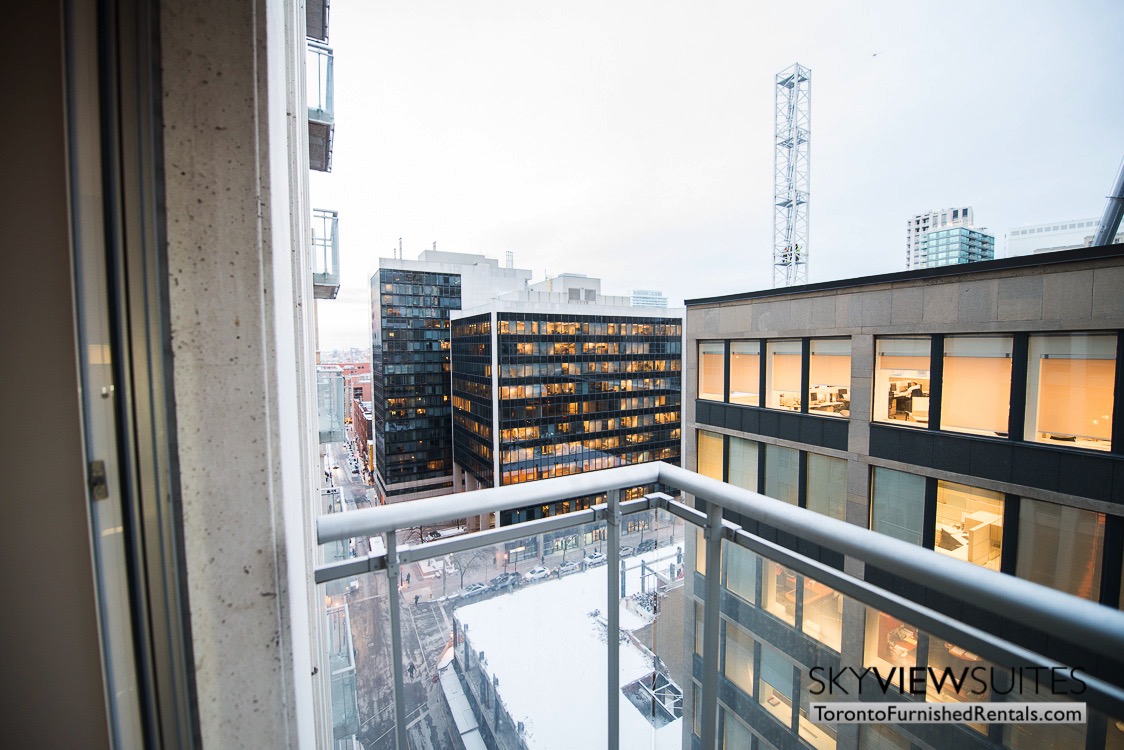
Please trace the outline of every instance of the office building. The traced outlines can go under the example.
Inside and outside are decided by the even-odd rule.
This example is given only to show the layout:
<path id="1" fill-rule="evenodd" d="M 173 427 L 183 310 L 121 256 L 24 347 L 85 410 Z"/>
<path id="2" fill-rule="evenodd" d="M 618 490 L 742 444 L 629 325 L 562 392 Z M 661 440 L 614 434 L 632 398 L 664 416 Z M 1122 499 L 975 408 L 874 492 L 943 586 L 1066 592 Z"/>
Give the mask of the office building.
<path id="1" fill-rule="evenodd" d="M 668 305 L 667 297 L 659 290 L 633 290 L 631 296 L 631 305 L 637 307 L 666 308 Z"/>
<path id="2" fill-rule="evenodd" d="M 994 237 L 985 230 L 976 230 L 973 225 L 973 212 L 971 207 L 953 208 L 916 215 L 907 221 L 906 267 L 910 269 L 928 268 L 993 259 L 995 255 L 994 246 Z"/>
<path id="3" fill-rule="evenodd" d="M 1090 246 L 1100 224 L 1100 219 L 1096 217 L 1017 227 L 1010 229 L 1005 235 L 1005 258 L 1035 253 L 1051 252 Z M 1124 232 L 1118 232 L 1114 241 L 1115 245 L 1124 242 Z"/>
<path id="4" fill-rule="evenodd" d="M 1022 578 L 1110 608 L 1120 609 L 1124 538 L 1124 414 L 1120 406 L 1124 373 L 1120 353 L 1124 314 L 1124 247 L 1112 246 L 839 281 L 800 288 L 688 300 L 684 465 L 703 474 L 1007 575 Z M 723 563 L 722 594 L 726 663 L 719 694 L 728 734 L 779 747 L 910 747 L 1054 746 L 1117 747 L 1124 738 L 1120 724 L 1094 716 L 1087 725 L 1044 727 L 1004 724 L 867 726 L 815 724 L 809 716 L 811 666 L 954 667 L 982 664 L 980 657 L 899 619 L 743 550 L 735 550 Z M 868 564 L 864 571 L 839 555 L 822 554 L 820 561 L 899 594 L 924 595 L 924 587 Z M 998 694 L 969 696 L 928 685 L 928 701 L 1003 700 Z M 930 591 L 930 606 L 958 619 L 967 613 Z M 784 544 L 799 543 L 760 524 L 746 523 L 756 533 Z M 704 575 L 694 589 L 701 610 Z M 815 547 L 799 542 L 805 554 L 816 557 Z"/>
<path id="5" fill-rule="evenodd" d="M 526 287 L 531 271 L 501 267 L 496 260 L 479 255 L 426 250 L 415 260 L 381 258 L 377 272 L 371 278 L 373 388 L 375 427 L 374 452 L 375 474 L 379 496 L 387 502 L 398 502 L 448 492 L 452 486 L 452 446 L 449 365 L 449 316 L 452 311 L 479 304 L 501 293 Z"/>
<path id="6" fill-rule="evenodd" d="M 452 358 L 455 486 L 458 490 L 507 485 L 656 460 L 679 462 L 682 316 L 672 311 L 659 314 L 629 305 L 629 298 L 599 295 L 600 279 L 567 274 L 568 286 L 547 280 L 479 307 L 453 313 Z M 596 498 L 585 498 L 504 512 L 497 521 L 502 525 L 588 507 Z"/>

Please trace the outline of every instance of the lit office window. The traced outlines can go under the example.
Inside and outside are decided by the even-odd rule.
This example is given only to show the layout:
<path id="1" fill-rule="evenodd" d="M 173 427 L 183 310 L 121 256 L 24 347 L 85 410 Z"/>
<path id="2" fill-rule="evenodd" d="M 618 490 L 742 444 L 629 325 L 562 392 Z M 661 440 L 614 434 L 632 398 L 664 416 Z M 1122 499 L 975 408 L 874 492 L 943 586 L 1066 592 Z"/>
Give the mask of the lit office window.
<path id="1" fill-rule="evenodd" d="M 940 429 L 967 433 L 1006 437 L 1010 410 L 1012 354 L 1013 341 L 1011 337 L 947 337 L 944 342 L 944 353 L 942 383 L 942 409 Z"/>
<path id="2" fill-rule="evenodd" d="M 935 550 L 944 554 L 994 570 L 999 570 L 1002 547 L 1002 532 L 1004 496 L 1000 493 L 941 480 L 938 482 L 936 516 Z"/>
<path id="3" fill-rule="evenodd" d="M 802 350 L 800 341 L 778 341 L 766 343 L 766 373 L 767 407 L 772 408 L 799 411 L 801 406 L 801 372 Z"/>
<path id="4" fill-rule="evenodd" d="M 726 678 L 748 695 L 753 695 L 753 658 L 754 642 L 750 635 L 730 621 L 725 621 L 725 628 L 726 633 L 723 672 Z"/>
<path id="5" fill-rule="evenodd" d="M 864 648 L 864 666 L 878 668 L 883 678 L 894 668 L 908 668 L 916 665 L 918 658 L 918 629 L 888 614 L 867 606 Z"/>
<path id="6" fill-rule="evenodd" d="M 928 423 L 930 383 L 930 338 L 881 338 L 876 341 L 876 364 L 874 390 L 873 421 L 916 427 L 926 427 Z"/>
<path id="7" fill-rule="evenodd" d="M 880 724 L 866 724 L 858 726 L 859 732 L 858 745 L 860 750 L 910 750 L 913 746 L 909 740 L 896 733 L 890 725 Z"/>
<path id="8" fill-rule="evenodd" d="M 849 339 L 825 339 L 810 341 L 809 384 L 809 413 L 840 417 L 850 417 L 850 397 L 851 343 Z"/>
<path id="9" fill-rule="evenodd" d="M 704 623 L 704 611 L 702 602 L 695 602 L 694 611 L 695 653 L 701 656 L 703 654 L 704 646 L 703 638 L 704 630 L 703 621 Z"/>
<path id="10" fill-rule="evenodd" d="M 752 746 L 752 735 L 749 728 L 731 711 L 722 708 L 723 720 L 723 750 L 749 750 Z"/>
<path id="11" fill-rule="evenodd" d="M 845 520 L 846 512 L 846 478 L 847 460 L 834 458 L 809 452 L 807 471 L 807 508 L 840 520 Z"/>
<path id="12" fill-rule="evenodd" d="M 1121 746 L 1111 744 L 1117 721 L 1109 717 L 1106 737 L 1103 744 L 1086 742 L 1086 732 L 1090 722 L 1083 724 L 1002 724 L 1002 747 L 1014 750 L 1066 750 L 1070 748 L 1103 747 L 1107 750 L 1117 750 Z M 1036 691 L 1034 680 L 1025 680 L 1004 699 L 1011 702 L 1043 702 L 1055 704 L 1049 708 L 1060 709 L 1072 707 L 1072 701 L 1082 701 L 1084 696 L 1055 695 L 1052 691 L 1049 681 L 1043 681 Z M 1092 715 L 1095 711 L 1090 705 L 1088 712 Z M 1118 730 L 1115 737 L 1121 737 Z"/>
<path id="13" fill-rule="evenodd" d="M 874 467 L 872 480 L 871 517 L 871 529 L 917 545 L 921 545 L 925 500 L 925 477 L 880 467 Z"/>
<path id="14" fill-rule="evenodd" d="M 839 592 L 818 581 L 804 576 L 803 581 L 803 605 L 801 626 L 803 631 L 825 645 L 837 651 L 841 650 L 842 615 L 843 597 Z"/>
<path id="15" fill-rule="evenodd" d="M 947 673 L 960 674 L 967 669 L 982 667 L 982 673 L 990 674 L 993 664 L 974 653 L 964 648 L 929 634 L 928 639 L 927 666 L 937 674 Z M 935 703 L 946 702 L 964 703 L 987 702 L 991 699 L 987 680 L 975 683 L 971 689 L 956 690 L 950 681 L 944 681 L 939 690 L 933 680 L 927 680 L 926 685 L 928 702 Z M 969 723 L 966 725 L 986 735 L 988 725 L 979 723 Z"/>
<path id="16" fill-rule="evenodd" d="M 798 735 L 806 743 L 817 750 L 834 750 L 837 746 L 835 728 L 826 724 L 815 723 L 811 719 L 811 704 L 823 702 L 831 696 L 811 694 L 811 688 L 814 683 L 811 679 L 801 679 L 801 685 L 800 704 L 798 716 Z"/>
<path id="17" fill-rule="evenodd" d="M 699 351 L 698 398 L 706 400 L 723 401 L 725 392 L 724 347 L 724 342 L 699 342 Z"/>
<path id="18" fill-rule="evenodd" d="M 754 492 L 758 491 L 759 444 L 754 441 L 732 436 L 729 439 L 729 466 L 728 483 Z"/>
<path id="19" fill-rule="evenodd" d="M 697 430 L 698 448 L 698 474 L 722 481 L 723 477 L 723 435 L 702 430 Z"/>
<path id="20" fill-rule="evenodd" d="M 1025 439 L 1056 445 L 1104 450 L 1110 450 L 1115 373 L 1116 337 L 1112 335 L 1038 335 L 1030 337 L 1027 385 Z"/>
<path id="21" fill-rule="evenodd" d="M 798 487 L 799 465 L 799 450 L 776 445 L 766 445 L 765 495 L 795 505 L 799 503 Z"/>
<path id="22" fill-rule="evenodd" d="M 695 564 L 696 570 L 700 575 L 706 576 L 706 541 L 704 537 L 704 532 L 702 527 L 695 527 L 695 547 L 696 553 Z"/>
<path id="23" fill-rule="evenodd" d="M 756 599 L 756 583 L 759 557 L 754 553 L 735 544 L 723 541 L 723 545 L 726 552 L 727 572 L 726 587 L 731 593 L 749 603 L 754 603 Z"/>
<path id="24" fill-rule="evenodd" d="M 1105 528 L 1105 514 L 1034 500 L 1022 497 L 1019 508 L 1019 528 L 1016 576 L 1093 601 L 1099 599 L 1101 570 Z"/>
<path id="25" fill-rule="evenodd" d="M 796 600 L 797 580 L 795 572 L 775 562 L 762 558 L 761 565 L 763 570 L 762 593 L 762 605 L 764 609 L 790 625 L 795 625 L 795 604 Z"/>
<path id="26" fill-rule="evenodd" d="M 764 708 L 786 727 L 790 727 L 792 722 L 793 678 L 793 667 L 777 650 L 765 643 L 761 643 L 761 665 L 759 702 Z"/>
<path id="27" fill-rule="evenodd" d="M 754 341 L 733 341 L 730 346 L 730 402 L 745 405 L 760 406 L 760 342 Z"/>

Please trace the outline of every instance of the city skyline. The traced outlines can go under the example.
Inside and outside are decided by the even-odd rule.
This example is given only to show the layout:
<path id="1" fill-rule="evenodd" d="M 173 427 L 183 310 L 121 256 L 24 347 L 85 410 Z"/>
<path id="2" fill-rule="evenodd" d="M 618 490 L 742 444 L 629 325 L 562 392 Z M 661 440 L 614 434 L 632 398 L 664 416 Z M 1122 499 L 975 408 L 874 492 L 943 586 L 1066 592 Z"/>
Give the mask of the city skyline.
<path id="1" fill-rule="evenodd" d="M 1090 2 L 1078 7 L 935 5 L 854 9 L 817 6 L 795 25 L 776 10 L 721 3 L 688 9 L 668 4 L 584 3 L 543 11 L 500 0 L 472 5 L 378 6 L 338 3 L 331 8 L 336 67 L 337 119 L 334 172 L 311 175 L 313 204 L 340 211 L 342 282 L 339 300 L 321 318 L 322 344 L 330 349 L 366 340 L 366 279 L 402 236 L 406 259 L 429 247 L 502 258 L 508 250 L 534 277 L 592 268 L 604 279 L 608 294 L 644 287 L 662 288 L 674 308 L 686 298 L 767 288 L 770 275 L 773 88 L 775 73 L 798 60 L 815 74 L 810 281 L 822 281 L 904 269 L 899 252 L 901 221 L 938 205 L 974 205 L 991 230 L 1074 216 L 1101 215 L 1124 140 L 1124 102 L 1105 93 L 1120 65 L 1112 30 L 1124 22 L 1124 7 Z"/>

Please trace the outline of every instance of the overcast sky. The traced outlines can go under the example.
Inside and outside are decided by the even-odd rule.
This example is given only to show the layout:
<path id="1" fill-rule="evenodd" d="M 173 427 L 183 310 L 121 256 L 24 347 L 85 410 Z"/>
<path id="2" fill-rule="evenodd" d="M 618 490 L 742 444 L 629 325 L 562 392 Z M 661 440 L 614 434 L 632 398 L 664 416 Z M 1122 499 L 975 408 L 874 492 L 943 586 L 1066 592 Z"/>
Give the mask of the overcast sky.
<path id="1" fill-rule="evenodd" d="M 905 220 L 930 209 L 973 205 L 976 223 L 993 231 L 1001 254 L 1004 231 L 1013 226 L 1100 215 L 1124 151 L 1124 2 L 1007 2 L 763 3 L 744 0 L 412 0 L 332 0 L 329 43 L 335 51 L 335 147 L 331 174 L 312 173 L 312 204 L 340 212 L 342 286 L 338 301 L 320 304 L 321 347 L 369 346 L 369 276 L 402 236 L 406 259 L 437 242 L 439 250 L 482 253 L 503 261 L 506 250 L 538 280 L 546 273 L 577 272 L 601 276 L 606 294 L 627 294 L 634 288 L 660 288 L 676 306 L 685 299 L 766 288 L 771 285 L 774 79 L 777 72 L 798 61 L 812 70 L 810 282 L 905 269 Z"/>

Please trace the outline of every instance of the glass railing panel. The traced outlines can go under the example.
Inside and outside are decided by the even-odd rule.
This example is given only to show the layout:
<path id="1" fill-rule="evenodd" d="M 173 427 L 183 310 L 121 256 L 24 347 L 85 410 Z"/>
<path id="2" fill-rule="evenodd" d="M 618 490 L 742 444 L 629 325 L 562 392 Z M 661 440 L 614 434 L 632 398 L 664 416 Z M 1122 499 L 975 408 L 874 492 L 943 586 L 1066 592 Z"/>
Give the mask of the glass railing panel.
<path id="1" fill-rule="evenodd" d="M 345 391 L 343 373 L 338 370 L 320 369 L 317 373 L 317 408 L 319 435 L 319 443 L 343 442 L 346 438 L 344 418 L 345 408 L 344 395 Z"/>
<path id="2" fill-rule="evenodd" d="M 627 515 L 622 521 L 621 568 L 613 582 L 621 588 L 620 629 L 620 687 L 623 699 L 620 704 L 621 747 L 682 747 L 684 700 L 691 698 L 693 659 L 697 635 L 697 650 L 701 657 L 701 624 L 695 628 L 694 601 L 688 596 L 684 573 L 683 522 L 658 509 Z"/>

